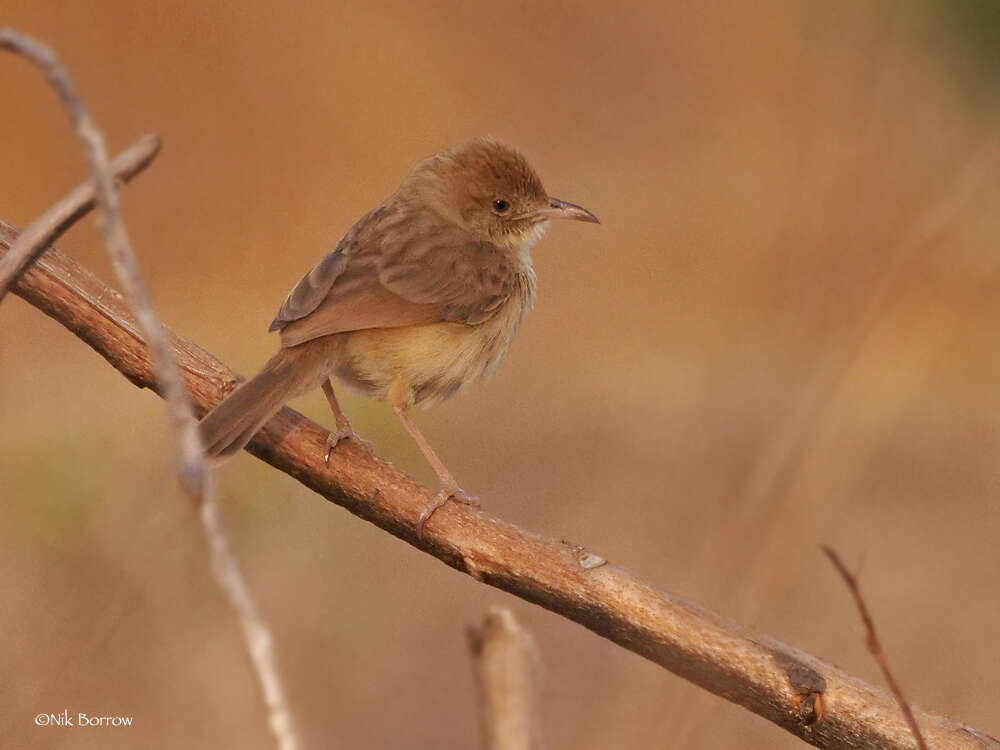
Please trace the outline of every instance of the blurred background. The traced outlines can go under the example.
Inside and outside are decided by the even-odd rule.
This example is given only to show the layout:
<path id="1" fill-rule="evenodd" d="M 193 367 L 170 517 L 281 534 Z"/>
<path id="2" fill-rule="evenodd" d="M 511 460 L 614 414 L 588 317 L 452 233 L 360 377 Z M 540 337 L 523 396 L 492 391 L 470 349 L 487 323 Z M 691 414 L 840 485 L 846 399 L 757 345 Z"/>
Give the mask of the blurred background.
<path id="1" fill-rule="evenodd" d="M 663 2 L 623 8 L 602 3 L 166 2 L 6 0 L 0 20 L 51 43 L 69 67 L 115 153 L 148 131 L 164 136 L 162 156 L 123 193 L 129 230 L 165 322 L 247 374 L 277 346 L 265 329 L 286 292 L 360 215 L 387 196 L 416 160 L 471 136 L 492 132 L 525 150 L 553 194 L 592 208 L 604 224 L 555 226 L 536 251 L 540 298 L 496 380 L 417 418 L 463 484 L 492 512 L 535 531 L 583 544 L 656 584 L 880 683 L 851 600 L 818 548 L 829 543 L 856 567 L 898 677 L 913 701 L 996 735 L 1000 729 L 1000 345 L 1000 216 L 998 210 L 1000 11 L 994 2 Z M 70 333 L 14 297 L 0 311 L 0 724 L 7 748 L 273 747 L 237 626 L 210 579 L 197 520 L 175 485 L 171 437 L 161 401 L 131 385 Z M 261 609 L 274 628 L 281 665 L 307 747 L 476 748 L 478 715 L 463 630 L 499 602 L 535 633 L 544 662 L 546 727 L 551 748 L 792 748 L 802 743 L 768 723 L 553 615 L 472 581 L 316 496 L 245 454 L 217 472 L 231 531 Z M 22 227 L 86 175 L 79 149 L 54 96 L 24 61 L 2 56 L 0 218 Z M 345 393 L 346 411 L 383 456 L 428 482 L 434 477 L 386 407 Z M 34 714 L 62 711 L 135 716 L 133 729 L 36 728 Z M 108 280 L 113 278 L 90 218 L 57 245 Z M 292 405 L 326 423 L 330 419 L 319 391 Z"/>

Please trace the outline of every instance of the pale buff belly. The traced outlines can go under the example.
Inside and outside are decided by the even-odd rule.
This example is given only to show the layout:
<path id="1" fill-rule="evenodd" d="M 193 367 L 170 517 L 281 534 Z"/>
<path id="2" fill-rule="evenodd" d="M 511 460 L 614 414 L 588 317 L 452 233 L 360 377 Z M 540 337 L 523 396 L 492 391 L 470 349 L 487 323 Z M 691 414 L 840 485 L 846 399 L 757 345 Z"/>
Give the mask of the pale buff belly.
<path id="1" fill-rule="evenodd" d="M 405 407 L 422 402 L 431 403 L 447 398 L 465 386 L 490 376 L 506 354 L 521 318 L 520 311 L 501 311 L 496 317 L 478 326 L 447 322 L 397 328 L 363 330 L 337 335 L 341 340 L 331 372 L 341 380 L 375 398 L 391 401 Z"/>

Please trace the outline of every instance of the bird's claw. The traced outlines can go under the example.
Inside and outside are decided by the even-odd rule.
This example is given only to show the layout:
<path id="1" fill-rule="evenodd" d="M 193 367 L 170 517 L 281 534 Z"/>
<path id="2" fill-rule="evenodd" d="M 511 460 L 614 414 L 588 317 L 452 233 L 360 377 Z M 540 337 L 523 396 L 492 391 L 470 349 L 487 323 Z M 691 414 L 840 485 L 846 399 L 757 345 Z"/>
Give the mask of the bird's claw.
<path id="1" fill-rule="evenodd" d="M 477 497 L 470 495 L 460 488 L 457 484 L 451 483 L 441 487 L 436 494 L 433 501 L 422 511 L 418 521 L 418 535 L 422 537 L 423 535 L 425 524 L 438 509 L 450 500 L 474 506 L 479 506 L 479 502 Z"/>
<path id="2" fill-rule="evenodd" d="M 333 450 L 341 441 L 349 439 L 368 453 L 373 453 L 374 449 L 372 443 L 361 438 L 349 427 L 345 427 L 329 433 L 326 439 L 325 444 L 326 449 L 324 458 L 327 466 L 329 465 L 330 457 Z"/>

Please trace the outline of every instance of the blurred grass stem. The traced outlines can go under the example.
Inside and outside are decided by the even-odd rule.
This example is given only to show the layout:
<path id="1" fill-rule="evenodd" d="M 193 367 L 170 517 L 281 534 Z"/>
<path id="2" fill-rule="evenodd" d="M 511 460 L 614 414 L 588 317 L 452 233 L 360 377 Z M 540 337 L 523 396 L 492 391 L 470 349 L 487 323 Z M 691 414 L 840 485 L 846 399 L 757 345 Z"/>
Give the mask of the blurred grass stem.
<path id="1" fill-rule="evenodd" d="M 258 610 L 243 576 L 226 534 L 211 475 L 205 461 L 195 417 L 170 343 L 155 310 L 130 244 L 120 209 L 113 168 L 109 162 L 103 138 L 76 90 L 74 83 L 51 49 L 32 38 L 11 29 L 0 29 L 0 47 L 26 58 L 41 69 L 65 106 L 75 130 L 81 141 L 93 181 L 92 192 L 78 188 L 45 216 L 64 216 L 56 225 L 65 228 L 71 220 L 85 214 L 84 206 L 95 198 L 100 209 L 98 222 L 115 272 L 126 290 L 143 340 L 142 347 L 149 352 L 151 369 L 158 390 L 165 398 L 177 436 L 178 450 L 178 475 L 182 488 L 197 509 L 211 554 L 211 569 L 215 579 L 239 618 L 253 666 L 269 711 L 269 724 L 281 750 L 297 750 L 300 746 L 276 662 L 271 635 Z M 46 245 L 45 232 L 37 229 L 38 235 L 24 250 L 24 257 L 38 257 Z"/>

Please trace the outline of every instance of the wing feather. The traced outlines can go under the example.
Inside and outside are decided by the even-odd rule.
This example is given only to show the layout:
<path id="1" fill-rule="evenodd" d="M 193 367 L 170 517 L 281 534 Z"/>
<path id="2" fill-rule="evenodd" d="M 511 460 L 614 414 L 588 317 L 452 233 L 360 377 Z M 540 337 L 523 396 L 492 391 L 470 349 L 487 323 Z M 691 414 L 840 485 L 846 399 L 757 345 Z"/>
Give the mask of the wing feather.
<path id="1" fill-rule="evenodd" d="M 326 335 L 369 328 L 383 328 L 446 321 L 477 325 L 489 319 L 513 292 L 517 282 L 514 266 L 502 251 L 490 243 L 479 241 L 465 230 L 428 211 L 407 218 L 389 203 L 362 219 L 330 254 L 302 279 L 289 294 L 270 328 L 281 331 L 282 345 L 291 346 Z"/>

